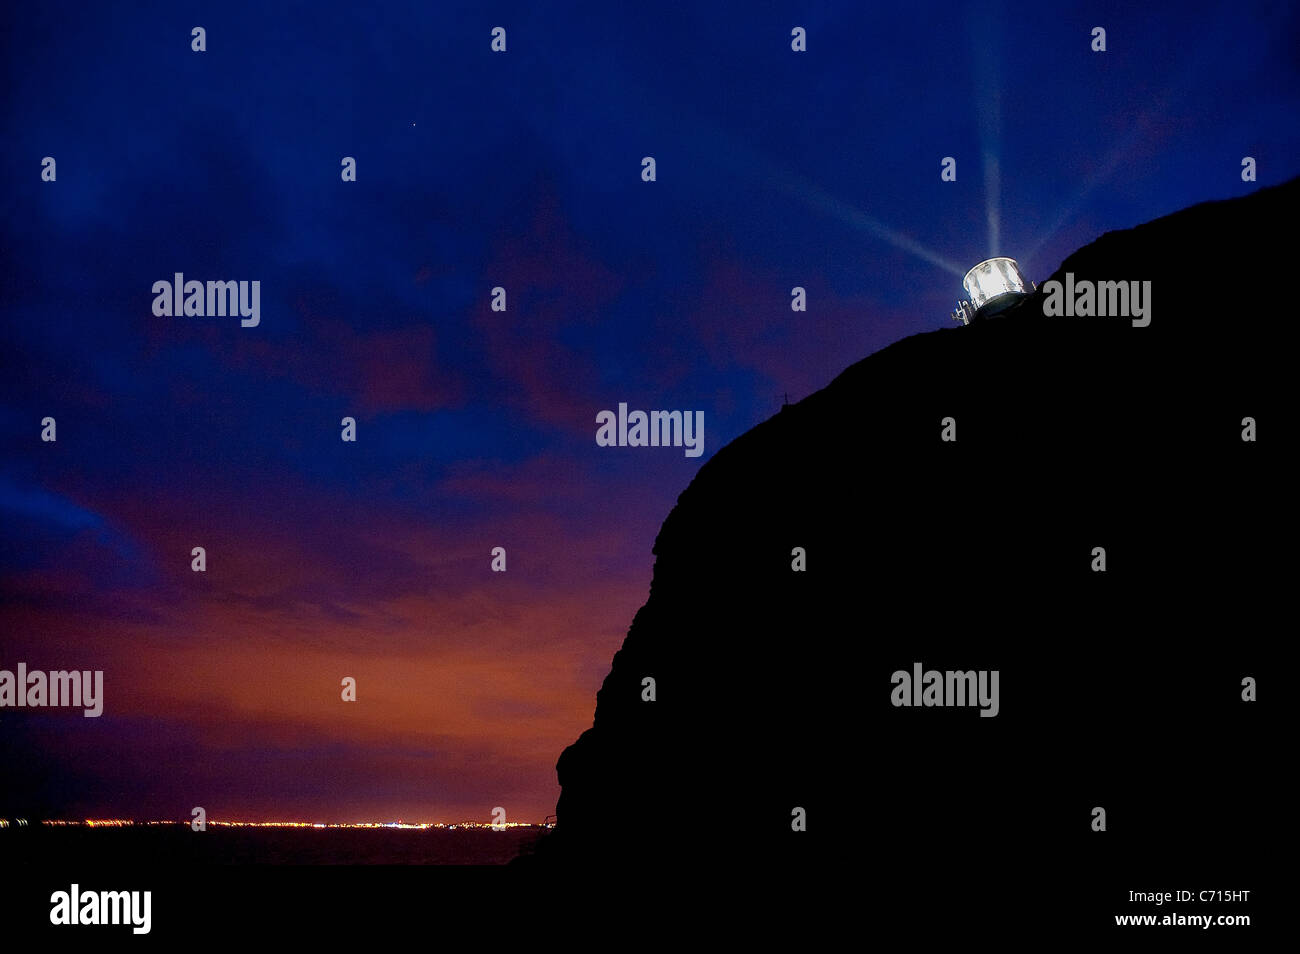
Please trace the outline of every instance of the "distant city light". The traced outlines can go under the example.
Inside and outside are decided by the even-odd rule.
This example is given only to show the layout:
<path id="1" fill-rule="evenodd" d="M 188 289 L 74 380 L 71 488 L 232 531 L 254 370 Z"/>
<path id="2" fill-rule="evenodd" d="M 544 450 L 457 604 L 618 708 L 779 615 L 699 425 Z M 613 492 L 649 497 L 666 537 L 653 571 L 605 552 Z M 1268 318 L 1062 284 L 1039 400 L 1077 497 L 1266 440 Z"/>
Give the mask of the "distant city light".
<path id="1" fill-rule="evenodd" d="M 454 830 L 458 828 L 470 829 L 499 830 L 506 828 L 555 828 L 555 822 L 534 823 L 530 822 L 486 822 L 464 821 L 456 823 L 433 822 L 409 823 L 400 821 L 390 822 L 328 823 L 297 821 L 274 821 L 264 822 L 219 820 L 207 819 L 208 826 L 239 828 L 367 829 L 427 830 L 432 829 Z M 50 827 L 87 827 L 92 828 L 125 827 L 138 825 L 149 826 L 190 825 L 190 821 L 162 820 L 138 821 L 126 819 L 86 819 L 82 820 L 43 820 L 39 824 Z M 15 819 L 12 823 L 6 819 L 0 819 L 0 830 L 14 825 L 25 828 L 28 824 L 27 819 Z"/>

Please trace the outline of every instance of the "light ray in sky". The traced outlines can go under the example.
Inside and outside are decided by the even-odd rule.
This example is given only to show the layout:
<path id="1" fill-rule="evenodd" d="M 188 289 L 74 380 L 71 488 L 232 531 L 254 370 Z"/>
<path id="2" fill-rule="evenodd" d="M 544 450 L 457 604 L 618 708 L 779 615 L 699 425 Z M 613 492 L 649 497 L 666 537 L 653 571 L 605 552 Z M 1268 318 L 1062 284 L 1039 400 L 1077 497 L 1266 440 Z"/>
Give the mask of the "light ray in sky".
<path id="1" fill-rule="evenodd" d="M 976 9 L 970 23 L 971 45 L 974 52 L 974 105 L 983 164 L 988 242 L 986 257 L 1001 255 L 1000 218 L 1000 168 L 1001 88 L 999 58 L 1001 53 L 999 27 L 1002 22 L 1001 5 L 995 3 Z"/>
<path id="2" fill-rule="evenodd" d="M 966 270 L 914 239 L 871 215 L 832 195 L 809 179 L 782 167 L 735 140 L 710 123 L 695 119 L 693 124 L 698 127 L 697 145 L 706 140 L 710 141 L 715 155 L 724 155 L 733 161 L 744 158 L 744 171 L 811 206 L 853 227 L 870 233 L 894 247 L 960 278 L 964 277 Z M 679 113 L 679 121 L 686 119 Z"/>

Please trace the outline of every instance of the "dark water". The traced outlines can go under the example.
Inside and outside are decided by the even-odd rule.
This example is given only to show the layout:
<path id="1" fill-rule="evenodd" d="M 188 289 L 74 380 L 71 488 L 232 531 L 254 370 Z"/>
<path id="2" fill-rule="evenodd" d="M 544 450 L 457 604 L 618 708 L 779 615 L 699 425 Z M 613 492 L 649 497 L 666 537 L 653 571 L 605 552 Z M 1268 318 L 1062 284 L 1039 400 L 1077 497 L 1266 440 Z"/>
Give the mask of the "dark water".
<path id="1" fill-rule="evenodd" d="M 405 830 L 385 829 L 241 828 L 210 827 L 204 832 L 193 832 L 186 825 L 112 828 L 58 827 L 0 831 L 0 863 L 48 866 L 55 864 L 159 866 L 284 865 L 504 865 L 527 848 L 547 830 L 540 828 L 512 828 L 501 831 L 480 828 Z"/>

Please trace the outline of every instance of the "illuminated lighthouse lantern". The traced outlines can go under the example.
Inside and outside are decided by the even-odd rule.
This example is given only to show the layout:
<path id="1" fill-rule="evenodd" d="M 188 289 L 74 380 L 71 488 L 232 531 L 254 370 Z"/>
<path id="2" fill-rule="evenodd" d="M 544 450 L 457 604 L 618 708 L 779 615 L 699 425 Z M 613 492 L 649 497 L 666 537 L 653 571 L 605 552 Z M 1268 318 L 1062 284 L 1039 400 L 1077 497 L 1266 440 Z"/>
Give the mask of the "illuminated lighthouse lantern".
<path id="1" fill-rule="evenodd" d="M 996 257 L 981 262 L 968 271 L 963 281 L 963 286 L 970 299 L 959 301 L 951 317 L 964 324 L 969 324 L 973 319 L 986 317 L 1001 312 L 1030 294 L 1037 286 L 1025 278 L 1014 258 Z"/>

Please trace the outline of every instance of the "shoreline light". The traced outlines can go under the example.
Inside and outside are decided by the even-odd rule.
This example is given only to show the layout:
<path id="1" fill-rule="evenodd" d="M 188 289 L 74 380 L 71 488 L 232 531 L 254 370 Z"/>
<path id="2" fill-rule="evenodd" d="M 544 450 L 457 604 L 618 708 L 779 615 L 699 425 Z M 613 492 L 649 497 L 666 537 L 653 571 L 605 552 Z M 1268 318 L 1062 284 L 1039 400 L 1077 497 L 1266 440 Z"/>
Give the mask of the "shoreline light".
<path id="1" fill-rule="evenodd" d="M 326 823 L 303 821 L 246 821 L 218 820 L 209 818 L 206 825 L 220 827 L 324 829 L 382 829 L 421 830 L 436 829 L 455 830 L 459 828 L 499 830 L 517 828 L 554 828 L 555 822 L 538 823 L 513 821 L 498 823 L 484 821 L 436 822 L 409 823 L 400 821 L 386 822 Z M 120 828 L 136 826 L 190 826 L 189 820 L 157 820 L 139 821 L 127 819 L 84 819 L 80 820 L 42 820 L 38 824 L 48 827 Z M 28 826 L 26 819 L 0 819 L 0 828 Z"/>

